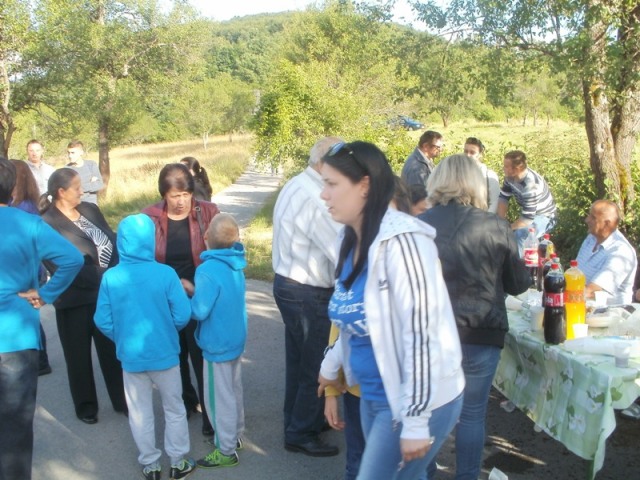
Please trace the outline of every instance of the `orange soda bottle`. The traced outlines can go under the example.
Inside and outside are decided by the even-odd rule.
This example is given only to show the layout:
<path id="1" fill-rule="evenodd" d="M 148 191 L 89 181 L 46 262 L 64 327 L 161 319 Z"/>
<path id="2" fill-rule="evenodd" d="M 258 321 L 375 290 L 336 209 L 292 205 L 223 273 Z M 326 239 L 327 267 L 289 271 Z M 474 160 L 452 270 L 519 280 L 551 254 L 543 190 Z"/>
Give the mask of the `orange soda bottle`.
<path id="1" fill-rule="evenodd" d="M 566 320 L 567 329 L 566 336 L 567 339 L 573 339 L 575 336 L 573 330 L 573 324 L 585 324 L 586 314 L 585 292 L 586 278 L 583 272 L 579 270 L 577 260 L 571 260 L 569 269 L 564 274 L 566 283 L 565 296 Z"/>

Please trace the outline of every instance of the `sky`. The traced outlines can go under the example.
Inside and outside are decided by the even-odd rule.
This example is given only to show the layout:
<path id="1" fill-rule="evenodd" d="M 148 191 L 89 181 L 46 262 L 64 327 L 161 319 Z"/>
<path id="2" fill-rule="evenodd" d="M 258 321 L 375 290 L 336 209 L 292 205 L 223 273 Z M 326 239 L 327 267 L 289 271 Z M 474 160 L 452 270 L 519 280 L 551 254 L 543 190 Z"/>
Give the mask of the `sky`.
<path id="1" fill-rule="evenodd" d="M 315 3 L 313 0 L 224 0 L 220 1 L 204 0 L 190 0 L 190 3 L 199 10 L 202 15 L 220 21 L 228 20 L 234 17 L 263 13 L 270 13 L 294 10 L 304 10 L 306 6 Z M 412 20 L 413 16 L 409 7 L 404 1 L 399 1 L 396 10 L 396 19 L 401 22 L 400 17 L 407 19 Z M 407 20 L 401 23 L 409 23 Z"/>

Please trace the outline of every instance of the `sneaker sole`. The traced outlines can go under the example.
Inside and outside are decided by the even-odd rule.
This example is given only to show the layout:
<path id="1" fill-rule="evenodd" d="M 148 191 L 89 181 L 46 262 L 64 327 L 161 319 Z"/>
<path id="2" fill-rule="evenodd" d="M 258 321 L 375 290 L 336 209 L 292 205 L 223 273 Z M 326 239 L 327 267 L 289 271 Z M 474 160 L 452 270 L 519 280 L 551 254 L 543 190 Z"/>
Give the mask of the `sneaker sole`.
<path id="1" fill-rule="evenodd" d="M 196 471 L 196 466 L 193 466 L 195 467 L 183 476 L 177 477 L 170 476 L 170 480 L 183 480 L 190 476 L 190 475 Z"/>
<path id="2" fill-rule="evenodd" d="M 239 461 L 235 462 L 236 463 L 226 465 L 220 464 L 211 466 L 205 465 L 203 465 L 197 462 L 196 463 L 198 467 L 199 468 L 207 470 L 219 468 L 224 468 L 237 466 L 239 463 Z"/>
<path id="3" fill-rule="evenodd" d="M 337 451 L 323 452 L 313 452 L 309 450 L 299 446 L 291 444 L 285 444 L 284 449 L 290 452 L 298 453 L 302 453 L 308 456 L 315 457 L 328 457 L 335 456 L 339 454 L 339 450 Z"/>

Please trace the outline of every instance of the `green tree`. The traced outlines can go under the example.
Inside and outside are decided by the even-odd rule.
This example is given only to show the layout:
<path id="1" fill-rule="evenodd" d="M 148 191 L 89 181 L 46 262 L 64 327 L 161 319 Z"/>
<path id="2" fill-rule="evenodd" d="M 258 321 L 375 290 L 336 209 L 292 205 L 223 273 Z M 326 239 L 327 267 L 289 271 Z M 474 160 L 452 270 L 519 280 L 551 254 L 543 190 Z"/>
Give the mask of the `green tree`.
<path id="1" fill-rule="evenodd" d="M 383 23 L 357 10 L 351 2 L 328 2 L 322 11 L 311 10 L 300 15 L 288 26 L 280 55 L 280 61 L 261 95 L 260 107 L 254 125 L 257 135 L 258 158 L 276 164 L 291 158 L 301 167 L 308 155 L 309 148 L 321 135 L 333 135 L 371 140 L 386 144 L 388 131 L 384 122 L 394 108 L 394 102 L 398 95 L 396 88 L 397 80 L 395 73 L 397 58 L 393 49 L 398 32 L 396 27 Z"/>
<path id="2" fill-rule="evenodd" d="M 535 52 L 553 59 L 555 68 L 570 72 L 580 84 L 585 115 L 585 123 L 590 153 L 590 163 L 599 197 L 609 197 L 618 201 L 623 210 L 632 202 L 635 194 L 631 176 L 632 155 L 640 127 L 640 6 L 636 0 L 554 0 L 547 2 L 533 2 L 526 0 L 454 0 L 443 7 L 434 1 L 411 1 L 420 14 L 420 19 L 441 31 L 467 29 L 490 44 Z"/>
<path id="3" fill-rule="evenodd" d="M 24 54 L 31 68 L 22 81 L 24 89 L 37 93 L 39 102 L 50 107 L 65 128 L 64 133 L 77 134 L 88 121 L 97 135 L 100 169 L 106 184 L 110 178 L 109 155 L 110 144 L 122 138 L 128 129 L 142 114 L 148 97 L 158 89 L 169 88 L 177 76 L 198 56 L 191 53 L 199 47 L 196 34 L 198 26 L 192 9 L 183 1 L 172 2 L 172 9 L 166 14 L 159 1 L 116 0 L 89 0 L 82 2 L 67 0 L 40 0 L 35 11 L 38 22 L 34 25 L 39 41 Z"/>
<path id="4" fill-rule="evenodd" d="M 21 76 L 23 66 L 21 53 L 25 48 L 29 40 L 29 31 L 30 23 L 28 6 L 25 2 L 17 0 L 3 0 L 0 4 L 0 154 L 7 157 L 12 138 L 16 128 L 14 116 L 25 105 L 18 105 L 13 95 L 15 78 Z"/>

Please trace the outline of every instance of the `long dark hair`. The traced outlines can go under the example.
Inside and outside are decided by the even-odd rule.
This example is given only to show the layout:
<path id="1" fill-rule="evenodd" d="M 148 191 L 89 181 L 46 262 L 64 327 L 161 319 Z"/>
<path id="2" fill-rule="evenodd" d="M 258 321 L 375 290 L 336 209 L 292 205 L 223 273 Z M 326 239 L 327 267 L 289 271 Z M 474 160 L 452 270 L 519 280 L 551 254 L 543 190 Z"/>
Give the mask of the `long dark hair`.
<path id="1" fill-rule="evenodd" d="M 57 200 L 59 195 L 59 189 L 68 189 L 70 186 L 74 178 L 79 175 L 78 172 L 73 169 L 65 167 L 55 170 L 49 178 L 47 191 L 40 198 L 38 204 L 38 209 L 41 214 L 48 210 L 55 200 Z"/>
<path id="2" fill-rule="evenodd" d="M 183 157 L 180 162 L 188 167 L 193 172 L 194 180 L 201 185 L 204 189 L 207 196 L 206 200 L 210 201 L 213 192 L 210 183 L 207 172 L 200 164 L 198 160 L 194 157 Z"/>
<path id="3" fill-rule="evenodd" d="M 370 143 L 358 141 L 350 143 L 335 144 L 323 158 L 323 162 L 335 169 L 355 183 L 360 182 L 365 176 L 369 176 L 369 189 L 363 212 L 361 238 L 358 258 L 351 273 L 344 283 L 346 288 L 350 288 L 356 278 L 363 269 L 368 257 L 368 251 L 378 233 L 382 219 L 388 208 L 394 193 L 394 174 L 384 153 L 377 147 Z M 340 275 L 347 255 L 356 247 L 357 237 L 353 228 L 346 226 L 344 239 L 341 246 L 336 271 L 336 276 Z"/>
<path id="4" fill-rule="evenodd" d="M 16 183 L 15 185 L 12 204 L 16 206 L 25 201 L 31 202 L 33 207 L 37 207 L 40 195 L 39 189 L 34 177 L 27 163 L 21 160 L 12 159 L 11 161 L 16 168 Z"/>

